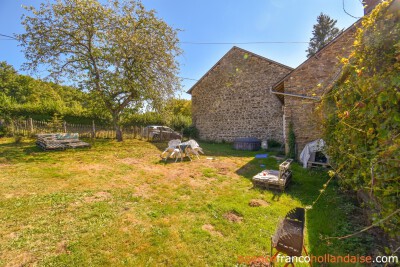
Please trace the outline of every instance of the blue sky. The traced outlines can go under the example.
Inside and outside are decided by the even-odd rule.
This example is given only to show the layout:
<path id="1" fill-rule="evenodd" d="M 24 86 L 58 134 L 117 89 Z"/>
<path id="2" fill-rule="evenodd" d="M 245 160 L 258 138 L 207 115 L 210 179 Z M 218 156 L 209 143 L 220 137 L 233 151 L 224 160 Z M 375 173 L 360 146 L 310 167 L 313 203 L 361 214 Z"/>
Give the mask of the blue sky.
<path id="1" fill-rule="evenodd" d="M 179 36 L 182 42 L 222 42 L 234 43 L 257 42 L 308 42 L 312 34 L 312 27 L 316 21 L 316 17 L 322 12 L 337 20 L 337 27 L 346 28 L 357 20 L 343 11 L 343 2 L 347 12 L 356 17 L 361 17 L 363 13 L 362 5 L 359 0 L 202 0 L 142 0 L 147 9 L 155 9 L 159 17 L 175 28 L 181 29 Z M 200 79 L 234 44 L 203 45 L 182 43 L 181 47 L 185 53 L 178 59 L 181 65 L 180 77 Z M 307 43 L 287 44 L 235 44 L 242 48 L 292 67 L 296 67 L 306 59 Z M 10 35 L 24 32 L 20 22 L 20 18 L 24 11 L 21 5 L 32 5 L 37 6 L 43 1 L 39 0 L 0 0 L 0 33 Z M 25 59 L 17 42 L 0 37 L 0 61 L 5 61 L 12 65 L 18 70 Z M 190 95 L 184 93 L 197 81 L 191 80 L 182 80 L 183 92 L 180 96 L 184 98 L 190 99 Z"/>

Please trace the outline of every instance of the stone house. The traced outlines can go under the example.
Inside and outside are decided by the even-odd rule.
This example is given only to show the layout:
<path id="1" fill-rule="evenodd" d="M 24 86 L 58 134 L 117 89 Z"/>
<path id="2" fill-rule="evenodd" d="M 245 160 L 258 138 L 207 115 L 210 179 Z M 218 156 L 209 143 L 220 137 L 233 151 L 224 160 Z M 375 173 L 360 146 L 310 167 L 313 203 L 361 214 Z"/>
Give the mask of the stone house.
<path id="1" fill-rule="evenodd" d="M 288 140 L 289 132 L 289 125 L 292 124 L 293 129 L 296 139 L 296 151 L 297 157 L 301 152 L 306 144 L 322 137 L 321 116 L 316 110 L 321 98 L 326 94 L 339 77 L 341 73 L 341 68 L 339 62 L 339 58 L 349 56 L 354 39 L 354 35 L 357 28 L 355 23 L 343 32 L 328 44 L 317 52 L 314 56 L 310 57 L 273 86 L 272 85 L 271 92 L 277 95 L 281 96 L 281 100 L 284 107 L 284 140 L 287 153 L 289 146 Z"/>
<path id="2" fill-rule="evenodd" d="M 341 74 L 341 69 L 340 58 L 349 56 L 355 39 L 355 35 L 357 28 L 361 26 L 361 19 L 360 19 L 340 34 L 316 53 L 301 64 L 278 82 L 271 88 L 271 92 L 280 96 L 284 109 L 284 136 L 286 152 L 288 152 L 289 144 L 288 145 L 289 125 L 292 124 L 294 133 L 296 138 L 296 151 L 297 157 L 301 153 L 306 144 L 322 137 L 322 127 L 321 118 L 322 114 L 316 110 L 321 98 L 328 93 Z M 365 0 L 365 5 L 364 14 L 368 14 L 381 0 Z"/>
<path id="3" fill-rule="evenodd" d="M 340 76 L 341 70 L 339 62 L 340 58 L 348 56 L 351 51 L 357 29 L 361 24 L 361 19 L 344 31 L 316 53 L 294 69 L 239 48 L 234 47 L 188 91 L 192 96 L 192 109 L 193 123 L 199 130 L 201 139 L 219 141 L 223 140 L 231 141 L 237 137 L 256 137 L 262 139 L 272 139 L 285 143 L 286 153 L 288 149 L 289 124 L 293 124 L 293 130 L 296 137 L 296 145 L 297 157 L 301 152 L 306 144 L 322 137 L 321 114 L 315 109 L 320 100 L 332 87 Z M 368 14 L 381 0 L 364 0 L 365 7 L 364 14 Z"/>
<path id="4" fill-rule="evenodd" d="M 212 141 L 224 141 L 231 142 L 238 137 L 254 137 L 264 140 L 272 139 L 283 143 L 283 114 L 282 103 L 277 95 L 271 93 L 269 88 L 275 84 L 293 70 L 292 68 L 237 47 L 232 47 L 188 92 L 192 97 L 192 119 L 193 123 L 199 131 L 200 139 Z"/>

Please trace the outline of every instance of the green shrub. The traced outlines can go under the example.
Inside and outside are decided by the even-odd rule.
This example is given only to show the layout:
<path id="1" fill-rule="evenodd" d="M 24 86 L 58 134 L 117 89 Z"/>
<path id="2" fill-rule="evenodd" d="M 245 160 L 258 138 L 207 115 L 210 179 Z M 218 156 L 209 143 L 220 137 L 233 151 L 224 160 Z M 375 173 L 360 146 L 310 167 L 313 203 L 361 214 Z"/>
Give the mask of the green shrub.
<path id="1" fill-rule="evenodd" d="M 50 128 L 51 128 L 52 132 L 63 132 L 63 118 L 57 114 L 54 114 L 49 124 Z"/>
<path id="2" fill-rule="evenodd" d="M 290 122 L 289 127 L 288 139 L 289 147 L 288 155 L 287 155 L 289 158 L 296 159 L 296 139 L 295 134 L 293 128 L 293 124 L 294 123 Z"/>
<path id="3" fill-rule="evenodd" d="M 385 220 L 381 225 L 386 231 L 394 236 L 400 236 L 400 215 L 395 213 L 399 209 L 400 197 L 399 193 L 400 175 L 399 161 L 400 155 L 400 92 L 400 24 L 395 5 L 392 1 L 384 1 L 372 11 L 370 15 L 363 18 L 362 27 L 358 29 L 351 53 L 348 57 L 341 59 L 343 70 L 342 75 L 333 89 L 323 100 L 322 107 L 326 116 L 324 125 L 325 131 L 324 139 L 327 143 L 329 156 L 340 180 L 341 185 L 354 191 L 363 190 L 369 192 L 372 198 L 377 201 L 376 205 L 369 208 L 380 210 L 374 216 L 373 221 Z M 393 7 L 388 8 L 391 2 Z"/>
<path id="4" fill-rule="evenodd" d="M 176 115 L 172 116 L 170 121 L 168 124 L 169 126 L 175 130 L 179 131 L 188 127 L 191 125 L 191 118 L 187 116 L 181 115 Z"/>
<path id="5" fill-rule="evenodd" d="M 18 134 L 16 135 L 14 135 L 14 142 L 15 144 L 19 144 L 23 142 L 23 136 Z"/>
<path id="6" fill-rule="evenodd" d="M 279 142 L 273 139 L 269 139 L 268 141 L 267 139 L 268 144 L 268 148 L 278 148 L 282 147 L 282 143 Z"/>
<path id="7" fill-rule="evenodd" d="M 192 125 L 183 129 L 183 133 L 184 137 L 186 137 L 195 139 L 199 137 L 199 132 L 197 128 L 194 126 Z"/>
<path id="8" fill-rule="evenodd" d="M 148 112 L 144 113 L 137 113 L 127 114 L 122 118 L 122 122 L 124 126 L 133 125 L 143 126 L 154 125 L 165 125 L 164 121 L 162 117 L 159 113 L 153 112 Z"/>
<path id="9" fill-rule="evenodd" d="M 0 138 L 6 136 L 8 132 L 6 127 L 3 125 L 1 125 L 0 128 Z"/>

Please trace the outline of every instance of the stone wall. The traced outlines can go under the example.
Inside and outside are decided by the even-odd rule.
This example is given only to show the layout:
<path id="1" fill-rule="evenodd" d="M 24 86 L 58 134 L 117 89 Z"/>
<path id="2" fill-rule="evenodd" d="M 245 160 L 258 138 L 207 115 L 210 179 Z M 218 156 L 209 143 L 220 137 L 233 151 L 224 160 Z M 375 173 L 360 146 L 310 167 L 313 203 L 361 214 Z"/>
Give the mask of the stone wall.
<path id="1" fill-rule="evenodd" d="M 381 0 L 365 0 L 363 1 L 364 5 L 364 15 L 366 15 L 372 11 L 376 6 L 377 5 L 381 2 L 383 1 Z"/>
<path id="2" fill-rule="evenodd" d="M 315 55 L 307 60 L 292 72 L 284 81 L 284 92 L 290 94 L 303 95 L 313 97 L 322 97 L 329 89 L 339 77 L 341 68 L 340 69 L 339 58 L 345 56 L 349 55 L 354 39 L 356 27 L 351 27 Z M 321 114 L 315 109 L 320 101 L 285 95 L 284 103 L 285 125 L 285 136 L 286 152 L 288 152 L 288 139 L 289 123 L 292 122 L 296 140 L 297 157 L 299 156 L 305 145 L 312 141 L 322 137 L 322 131 Z"/>
<path id="3" fill-rule="evenodd" d="M 201 140 L 224 141 L 230 142 L 239 137 L 255 137 L 263 140 L 272 139 L 283 143 L 283 113 L 282 104 L 276 95 L 270 93 L 270 87 L 290 72 L 291 68 L 264 58 L 234 46 L 190 91 L 192 98 L 192 108 L 193 124 L 198 128 Z"/>

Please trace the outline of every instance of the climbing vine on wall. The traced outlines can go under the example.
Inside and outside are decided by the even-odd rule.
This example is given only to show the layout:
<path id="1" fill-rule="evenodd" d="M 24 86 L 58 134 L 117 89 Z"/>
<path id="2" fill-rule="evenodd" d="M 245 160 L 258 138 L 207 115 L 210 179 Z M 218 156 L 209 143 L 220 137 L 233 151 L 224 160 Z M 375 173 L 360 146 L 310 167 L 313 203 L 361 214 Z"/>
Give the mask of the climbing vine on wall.
<path id="1" fill-rule="evenodd" d="M 287 155 L 289 158 L 296 159 L 296 139 L 293 127 L 293 123 L 291 121 L 289 125 L 288 143 L 289 148 L 288 153 L 288 155 Z"/>
<path id="2" fill-rule="evenodd" d="M 363 18 L 362 25 L 357 31 L 353 49 L 349 57 L 340 59 L 343 69 L 342 76 L 335 87 L 324 98 L 321 105 L 327 115 L 324 123 L 325 131 L 325 140 L 329 146 L 328 151 L 342 185 L 357 190 L 362 190 L 370 194 L 376 213 L 373 218 L 375 222 L 381 220 L 399 209 L 400 197 L 400 76 L 400 17 L 399 10 L 392 1 L 384 1 L 373 10 L 370 15 Z M 381 225 L 388 233 L 399 236 L 400 217 L 397 212 L 397 216 L 392 216 Z"/>

